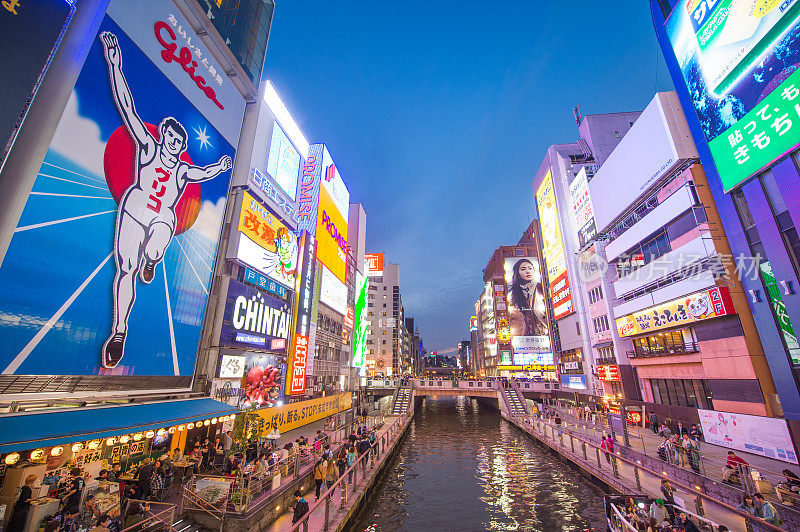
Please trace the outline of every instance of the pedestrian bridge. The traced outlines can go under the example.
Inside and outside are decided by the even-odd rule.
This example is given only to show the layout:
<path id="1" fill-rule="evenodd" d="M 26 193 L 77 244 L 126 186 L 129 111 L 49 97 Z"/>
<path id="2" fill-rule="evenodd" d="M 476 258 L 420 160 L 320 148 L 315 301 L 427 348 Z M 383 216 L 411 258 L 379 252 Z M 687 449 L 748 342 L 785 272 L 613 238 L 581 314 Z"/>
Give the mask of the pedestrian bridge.
<path id="1" fill-rule="evenodd" d="M 453 379 L 428 378 L 424 379 L 411 379 L 406 381 L 406 385 L 411 384 L 416 396 L 447 395 L 490 396 L 497 396 L 490 394 L 485 394 L 487 390 L 496 392 L 501 385 L 501 381 L 481 379 Z M 378 379 L 362 378 L 361 385 L 374 395 L 393 395 L 395 391 L 401 384 L 401 379 Z M 559 383 L 532 381 L 510 381 L 521 393 L 548 393 L 560 388 Z M 445 389 L 449 393 L 444 393 Z"/>

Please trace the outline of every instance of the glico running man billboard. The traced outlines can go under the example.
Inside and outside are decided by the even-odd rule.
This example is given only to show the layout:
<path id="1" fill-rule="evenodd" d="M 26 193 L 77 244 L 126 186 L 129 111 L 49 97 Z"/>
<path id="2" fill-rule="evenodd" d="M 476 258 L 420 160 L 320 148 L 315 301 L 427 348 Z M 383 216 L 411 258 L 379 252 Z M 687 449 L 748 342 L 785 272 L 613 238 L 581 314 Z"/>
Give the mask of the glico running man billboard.
<path id="1" fill-rule="evenodd" d="M 88 40 L 92 45 L 48 150 L 0 270 L 0 366 L 4 374 L 115 375 L 192 375 L 226 200 L 230 171 L 244 106 L 243 99 L 170 1 L 148 0 L 135 3 L 114 0 L 96 35 Z"/>
<path id="2" fill-rule="evenodd" d="M 769 1 L 745 0 L 680 0 L 668 19 L 665 28 L 678 62 L 725 191 L 730 190 L 800 144 L 800 70 L 796 67 L 800 61 L 800 4 L 797 0 Z"/>

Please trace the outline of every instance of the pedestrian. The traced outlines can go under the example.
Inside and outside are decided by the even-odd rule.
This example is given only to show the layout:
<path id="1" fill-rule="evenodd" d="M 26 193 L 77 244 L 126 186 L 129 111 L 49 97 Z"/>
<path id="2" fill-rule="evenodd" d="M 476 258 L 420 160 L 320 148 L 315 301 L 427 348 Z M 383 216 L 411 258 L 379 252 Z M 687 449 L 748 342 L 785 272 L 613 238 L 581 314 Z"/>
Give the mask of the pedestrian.
<path id="1" fill-rule="evenodd" d="M 336 461 L 336 465 L 339 473 L 339 477 L 342 477 L 347 468 L 347 450 L 344 448 L 342 448 Z"/>
<path id="2" fill-rule="evenodd" d="M 766 522 L 773 525 L 778 526 L 782 523 L 774 506 L 768 501 L 766 501 L 761 493 L 757 492 L 753 496 L 754 503 L 759 510 L 760 517 Z"/>
<path id="3" fill-rule="evenodd" d="M 295 504 L 293 509 L 293 513 L 292 524 L 297 523 L 309 510 L 309 506 L 307 502 L 302 495 L 301 490 L 296 490 L 294 493 Z"/>
<path id="4" fill-rule="evenodd" d="M 97 520 L 96 527 L 89 529 L 89 532 L 110 532 L 109 526 L 110 524 L 110 517 L 106 514 L 102 514 Z"/>
<path id="5" fill-rule="evenodd" d="M 691 518 L 684 512 L 680 512 L 678 515 L 678 526 L 683 528 L 687 532 L 700 532 L 700 530 Z"/>
<path id="6" fill-rule="evenodd" d="M 672 440 L 674 464 L 685 468 L 685 459 L 684 461 L 685 454 L 682 440 L 680 434 L 675 434 Z"/>
<path id="7" fill-rule="evenodd" d="M 738 509 L 743 512 L 747 513 L 754 516 L 759 516 L 759 508 L 755 504 L 753 497 L 749 494 L 745 494 L 742 498 L 742 502 L 738 505 Z"/>
<path id="8" fill-rule="evenodd" d="M 658 445 L 657 449 L 657 453 L 660 459 L 665 462 L 669 463 L 672 455 L 672 444 L 668 437 L 663 437 L 662 442 Z"/>
<path id="9" fill-rule="evenodd" d="M 31 502 L 33 498 L 33 485 L 38 478 L 38 475 L 29 475 L 25 478 L 24 485 L 20 488 L 20 493 L 13 507 L 13 513 L 8 528 L 8 532 L 21 532 L 24 530 Z"/>
<path id="10" fill-rule="evenodd" d="M 327 463 L 321 458 L 316 462 L 314 469 L 315 491 L 315 501 L 319 499 L 320 494 L 324 479 L 325 479 L 327 467 Z"/>
<path id="11" fill-rule="evenodd" d="M 349 445 L 347 452 L 347 468 L 349 469 L 347 482 L 352 484 L 352 480 L 353 470 L 350 468 L 355 464 L 357 456 L 356 451 L 354 445 Z"/>
<path id="12" fill-rule="evenodd" d="M 72 478 L 71 482 L 70 489 L 62 498 L 64 505 L 62 514 L 71 513 L 78 514 L 80 502 L 85 486 L 85 482 L 81 475 L 81 470 L 78 468 L 72 468 L 70 473 Z"/>
<path id="13" fill-rule="evenodd" d="M 654 412 L 650 417 L 650 423 L 651 429 L 654 434 L 658 434 L 659 422 L 657 415 Z"/>
<path id="14" fill-rule="evenodd" d="M 150 457 L 144 459 L 142 464 L 137 471 L 138 481 L 138 490 L 135 498 L 142 500 L 148 500 L 150 493 L 150 488 L 153 469 Z"/>
<path id="15" fill-rule="evenodd" d="M 229 430 L 223 433 L 222 442 L 222 446 L 224 455 L 227 455 L 229 453 L 233 443 L 232 438 L 232 432 Z"/>
<path id="16" fill-rule="evenodd" d="M 695 473 L 700 474 L 700 454 L 696 442 L 690 438 L 689 434 L 685 434 L 683 437 L 683 448 L 688 462 L 690 466 Z"/>
<path id="17" fill-rule="evenodd" d="M 669 521 L 669 513 L 666 508 L 664 504 L 664 500 L 662 498 L 658 498 L 650 505 L 649 514 L 650 517 L 656 520 L 656 523 L 660 525 L 662 523 L 666 520 Z"/>
<path id="18" fill-rule="evenodd" d="M 607 463 L 611 462 L 610 454 L 608 446 L 608 441 L 604 435 L 601 441 L 602 442 L 600 448 L 603 452 L 605 456 Z"/>
<path id="19" fill-rule="evenodd" d="M 614 440 L 610 434 L 607 436 L 607 440 L 608 448 L 609 452 L 614 453 L 615 448 L 614 447 L 615 443 Z"/>
<path id="20" fill-rule="evenodd" d="M 696 445 L 698 450 L 700 449 L 700 443 L 702 439 L 702 433 L 696 424 L 692 424 L 689 430 L 689 434 L 690 438 L 694 441 Z"/>
<path id="21" fill-rule="evenodd" d="M 338 466 L 336 462 L 331 458 L 327 460 L 325 482 L 326 480 L 326 487 L 329 491 L 339 477 Z"/>
<path id="22" fill-rule="evenodd" d="M 160 461 L 156 461 L 150 480 L 150 495 L 157 497 L 162 497 L 165 484 L 165 476 L 163 468 L 160 463 Z"/>
<path id="23" fill-rule="evenodd" d="M 675 490 L 667 479 L 662 479 L 660 489 L 661 493 L 664 500 L 671 505 L 675 505 L 675 501 L 674 494 Z"/>
<path id="24" fill-rule="evenodd" d="M 683 423 L 679 421 L 677 425 L 676 434 L 682 438 L 684 435 L 688 435 L 688 430 L 681 424 Z"/>
<path id="25" fill-rule="evenodd" d="M 661 424 L 658 434 L 659 436 L 664 437 L 671 438 L 672 434 L 670 430 L 667 426 L 666 424 Z"/>

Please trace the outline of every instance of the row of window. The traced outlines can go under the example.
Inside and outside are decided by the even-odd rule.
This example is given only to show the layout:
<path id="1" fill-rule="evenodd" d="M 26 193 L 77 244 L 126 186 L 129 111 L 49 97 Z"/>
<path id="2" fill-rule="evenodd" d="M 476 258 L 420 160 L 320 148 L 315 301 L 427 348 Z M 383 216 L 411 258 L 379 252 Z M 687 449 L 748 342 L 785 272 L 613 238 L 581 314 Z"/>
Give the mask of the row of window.
<path id="1" fill-rule="evenodd" d="M 599 285 L 588 292 L 589 301 L 591 305 L 592 304 L 597 302 L 603 300 L 604 297 L 603 292 L 602 285 Z"/>
<path id="2" fill-rule="evenodd" d="M 671 331 L 655 333 L 649 336 L 640 337 L 633 340 L 634 352 L 635 356 L 646 356 L 693 353 L 698 351 L 698 347 L 691 328 L 686 328 Z"/>
<path id="3" fill-rule="evenodd" d="M 658 404 L 681 406 L 713 410 L 713 404 L 709 381 L 702 379 L 649 379 L 654 400 Z"/>
<path id="4" fill-rule="evenodd" d="M 601 333 L 599 332 L 609 331 L 610 327 L 607 315 L 602 315 L 604 316 L 592 319 L 595 333 Z"/>

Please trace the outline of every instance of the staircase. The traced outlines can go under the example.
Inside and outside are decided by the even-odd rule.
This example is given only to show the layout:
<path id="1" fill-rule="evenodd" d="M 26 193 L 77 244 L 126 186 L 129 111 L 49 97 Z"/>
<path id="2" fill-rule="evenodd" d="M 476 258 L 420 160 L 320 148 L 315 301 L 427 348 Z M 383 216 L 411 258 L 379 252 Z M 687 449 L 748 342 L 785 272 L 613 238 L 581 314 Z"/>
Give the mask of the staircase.
<path id="1" fill-rule="evenodd" d="M 511 415 L 515 417 L 523 417 L 527 415 L 527 408 L 524 400 L 519 391 L 513 388 L 501 388 L 502 393 L 508 406 Z"/>
<path id="2" fill-rule="evenodd" d="M 391 415 L 404 415 L 409 409 L 412 397 L 411 388 L 407 387 L 400 387 L 395 396 L 394 403 L 391 410 Z"/>
<path id="3" fill-rule="evenodd" d="M 182 519 L 172 524 L 172 532 L 211 532 L 205 528 L 200 525 L 186 519 Z"/>

